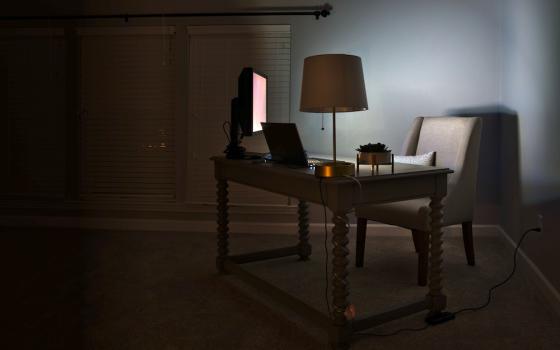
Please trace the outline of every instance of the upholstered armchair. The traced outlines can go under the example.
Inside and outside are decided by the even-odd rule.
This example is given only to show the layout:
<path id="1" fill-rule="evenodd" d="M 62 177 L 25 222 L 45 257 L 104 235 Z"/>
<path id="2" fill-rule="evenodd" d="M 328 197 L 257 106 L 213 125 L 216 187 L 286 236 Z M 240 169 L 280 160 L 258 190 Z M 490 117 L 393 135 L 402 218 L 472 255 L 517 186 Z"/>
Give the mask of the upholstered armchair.
<path id="1" fill-rule="evenodd" d="M 480 138 L 482 123 L 480 118 L 446 117 L 416 117 L 403 145 L 402 155 L 420 155 L 435 151 L 435 165 L 452 169 L 455 172 L 448 176 L 448 188 L 447 195 L 444 199 L 443 226 L 461 224 L 467 261 L 469 265 L 475 265 L 475 260 L 473 242 L 472 225 L 476 188 Z M 410 200 L 381 204 L 363 206 L 356 208 L 357 226 L 356 267 L 362 267 L 364 262 L 364 256 L 367 222 L 369 220 L 411 229 L 414 244 L 418 257 L 418 284 L 423 286 L 427 284 L 428 262 L 428 243 L 430 227 L 430 218 L 429 197 Z"/>

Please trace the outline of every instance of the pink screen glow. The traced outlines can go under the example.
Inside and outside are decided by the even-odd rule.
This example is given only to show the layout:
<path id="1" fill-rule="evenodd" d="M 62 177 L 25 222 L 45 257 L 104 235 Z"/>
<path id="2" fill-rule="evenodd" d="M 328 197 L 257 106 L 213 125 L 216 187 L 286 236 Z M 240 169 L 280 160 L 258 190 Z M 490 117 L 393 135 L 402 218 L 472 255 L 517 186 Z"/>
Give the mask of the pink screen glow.
<path id="1" fill-rule="evenodd" d="M 267 99 L 266 92 L 266 78 L 263 77 L 253 72 L 253 132 L 260 131 L 262 130 L 261 122 L 266 122 L 266 97 Z"/>

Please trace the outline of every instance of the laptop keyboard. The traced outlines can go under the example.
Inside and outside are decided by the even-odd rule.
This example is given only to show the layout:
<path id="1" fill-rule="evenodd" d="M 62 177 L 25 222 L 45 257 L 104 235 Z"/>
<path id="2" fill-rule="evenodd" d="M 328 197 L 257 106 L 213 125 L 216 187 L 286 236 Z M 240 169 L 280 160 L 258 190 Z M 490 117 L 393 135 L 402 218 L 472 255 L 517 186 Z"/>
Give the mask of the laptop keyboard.
<path id="1" fill-rule="evenodd" d="M 310 158 L 308 160 L 308 165 L 312 167 L 319 165 L 326 162 L 327 161 L 326 159 Z"/>

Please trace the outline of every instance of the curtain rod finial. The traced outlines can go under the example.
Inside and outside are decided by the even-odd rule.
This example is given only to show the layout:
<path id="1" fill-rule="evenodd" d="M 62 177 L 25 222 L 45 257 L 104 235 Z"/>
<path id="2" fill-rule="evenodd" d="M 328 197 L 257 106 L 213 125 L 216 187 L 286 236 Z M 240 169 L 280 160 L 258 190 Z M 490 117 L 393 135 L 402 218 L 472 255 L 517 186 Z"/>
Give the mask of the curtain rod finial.
<path id="1" fill-rule="evenodd" d="M 320 16 L 324 18 L 325 18 L 330 15 L 330 11 L 331 11 L 333 7 L 329 3 L 325 3 L 320 11 L 315 11 L 314 16 L 315 14 L 316 20 L 318 20 Z"/>

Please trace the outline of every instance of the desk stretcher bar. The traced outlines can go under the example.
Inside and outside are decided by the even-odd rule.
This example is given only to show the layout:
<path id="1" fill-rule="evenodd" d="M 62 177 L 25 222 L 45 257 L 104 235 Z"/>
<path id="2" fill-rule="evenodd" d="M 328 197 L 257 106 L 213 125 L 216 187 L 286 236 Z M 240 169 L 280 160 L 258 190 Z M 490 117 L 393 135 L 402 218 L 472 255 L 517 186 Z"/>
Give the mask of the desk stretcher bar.
<path id="1" fill-rule="evenodd" d="M 326 315 L 275 286 L 249 272 L 234 262 L 230 259 L 226 259 L 225 262 L 224 267 L 227 272 L 233 273 L 240 277 L 244 282 L 265 293 L 273 300 L 294 311 L 309 321 L 324 329 L 329 330 L 332 326 L 332 322 Z"/>
<path id="2" fill-rule="evenodd" d="M 267 250 L 249 253 L 229 256 L 229 260 L 235 263 L 240 264 L 253 262 L 284 257 L 293 256 L 299 254 L 299 246 L 290 246 L 292 247 L 287 247 Z"/>
<path id="3" fill-rule="evenodd" d="M 295 256 L 299 254 L 298 246 L 287 247 L 231 256 L 225 259 L 224 266 L 225 273 L 232 273 L 238 275 L 244 282 L 265 293 L 273 300 L 294 311 L 304 318 L 330 333 L 332 332 L 332 320 L 325 314 L 273 285 L 243 268 L 240 264 L 291 256 Z M 413 314 L 429 309 L 427 301 L 420 301 L 390 311 L 375 315 L 362 317 L 352 321 L 351 326 L 352 331 L 359 331 L 367 329 Z"/>

